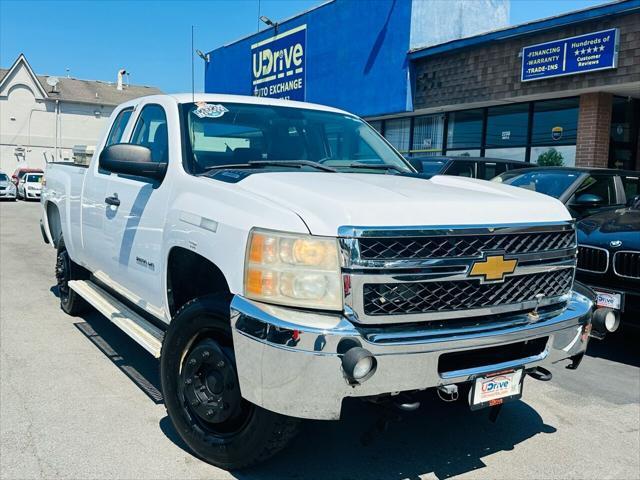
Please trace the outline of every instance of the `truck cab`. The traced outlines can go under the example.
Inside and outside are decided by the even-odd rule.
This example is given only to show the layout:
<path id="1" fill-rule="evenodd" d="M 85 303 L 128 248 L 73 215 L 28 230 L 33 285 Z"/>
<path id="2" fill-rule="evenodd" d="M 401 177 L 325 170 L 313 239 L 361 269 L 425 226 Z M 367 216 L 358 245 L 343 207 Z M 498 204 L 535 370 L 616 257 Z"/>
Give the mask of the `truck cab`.
<path id="1" fill-rule="evenodd" d="M 466 390 L 471 408 L 495 407 L 520 397 L 525 377 L 551 379 L 545 366 L 565 360 L 576 369 L 585 351 L 591 327 L 593 294 L 574 285 L 576 238 L 573 220 L 561 201 L 531 191 L 475 179 L 441 176 L 423 179 L 384 138 L 357 116 L 334 108 L 291 101 L 238 96 L 189 94 L 144 97 L 117 107 L 89 166 L 49 165 L 42 197 L 42 221 L 47 240 L 57 249 L 56 275 L 63 311 L 78 315 L 91 305 L 159 359 L 165 405 L 177 431 L 197 456 L 224 468 L 242 468 L 260 462 L 284 447 L 297 431 L 300 419 L 339 420 L 345 398 L 386 401 L 432 388 L 451 399 Z"/>

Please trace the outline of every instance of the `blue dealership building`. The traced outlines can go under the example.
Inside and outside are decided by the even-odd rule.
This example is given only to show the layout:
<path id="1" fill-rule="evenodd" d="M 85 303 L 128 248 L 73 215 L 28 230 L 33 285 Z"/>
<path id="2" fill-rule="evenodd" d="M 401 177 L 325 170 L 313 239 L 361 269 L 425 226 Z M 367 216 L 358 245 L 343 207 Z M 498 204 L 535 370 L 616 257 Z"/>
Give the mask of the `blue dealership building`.
<path id="1" fill-rule="evenodd" d="M 205 91 L 292 99 L 336 106 L 364 117 L 404 154 L 413 156 L 442 155 L 482 156 L 535 162 L 552 149 L 558 162 L 569 165 L 640 169 L 640 0 L 618 1 L 520 25 L 508 26 L 509 0 L 448 1 L 431 0 L 332 0 L 284 21 L 273 20 L 271 27 L 208 52 L 205 73 Z"/>

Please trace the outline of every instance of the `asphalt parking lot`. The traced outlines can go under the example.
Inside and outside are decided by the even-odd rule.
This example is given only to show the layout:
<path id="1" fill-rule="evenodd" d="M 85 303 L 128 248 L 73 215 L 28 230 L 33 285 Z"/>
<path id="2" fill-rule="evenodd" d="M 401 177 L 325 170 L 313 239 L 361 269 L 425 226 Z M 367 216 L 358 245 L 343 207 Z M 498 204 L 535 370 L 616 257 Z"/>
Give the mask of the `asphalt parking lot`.
<path id="1" fill-rule="evenodd" d="M 203 463 L 187 453 L 164 411 L 159 384 L 157 361 L 105 319 L 94 312 L 83 317 L 69 317 L 59 309 L 54 276 L 54 250 L 43 244 L 38 225 L 39 203 L 0 203 L 0 479 L 48 478 L 91 479 L 231 478 L 260 479 L 328 478 L 332 479 L 501 478 L 640 479 L 640 334 L 625 331 L 600 342 L 593 340 L 581 367 L 575 372 L 556 364 L 552 383 L 526 379 L 523 400 L 506 405 L 495 425 L 489 421 L 487 411 L 471 412 L 462 401 L 446 404 L 426 394 L 421 410 L 391 422 L 386 431 L 377 433 L 363 446 L 362 437 L 380 419 L 380 408 L 357 403 L 348 406 L 342 422 L 307 422 L 292 446 L 268 463 L 248 471 L 228 473 Z"/>

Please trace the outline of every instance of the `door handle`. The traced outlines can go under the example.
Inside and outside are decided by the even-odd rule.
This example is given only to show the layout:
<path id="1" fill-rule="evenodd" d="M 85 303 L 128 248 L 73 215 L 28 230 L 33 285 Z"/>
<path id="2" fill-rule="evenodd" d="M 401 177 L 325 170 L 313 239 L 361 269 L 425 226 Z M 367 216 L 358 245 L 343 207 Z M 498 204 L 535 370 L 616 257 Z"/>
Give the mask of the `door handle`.
<path id="1" fill-rule="evenodd" d="M 105 203 L 109 205 L 111 205 L 117 207 L 120 205 L 120 201 L 116 193 L 114 193 L 113 196 L 106 197 L 105 199 Z"/>

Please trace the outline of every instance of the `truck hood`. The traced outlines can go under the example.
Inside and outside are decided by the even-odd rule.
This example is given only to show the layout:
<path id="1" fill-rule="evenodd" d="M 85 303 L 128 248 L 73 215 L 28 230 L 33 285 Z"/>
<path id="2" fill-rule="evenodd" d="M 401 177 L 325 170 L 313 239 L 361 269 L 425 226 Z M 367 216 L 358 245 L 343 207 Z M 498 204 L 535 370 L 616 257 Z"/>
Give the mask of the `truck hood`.
<path id="1" fill-rule="evenodd" d="M 490 225 L 520 223 L 553 222 L 571 220 L 571 216 L 563 204 L 554 198 L 520 188 L 487 181 L 448 176 L 435 176 L 428 180 L 397 175 L 373 174 L 302 172 L 275 172 L 250 175 L 237 186 L 294 211 L 306 224 L 312 234 L 318 235 L 335 236 L 340 226 L 431 226 L 458 225 Z"/>

